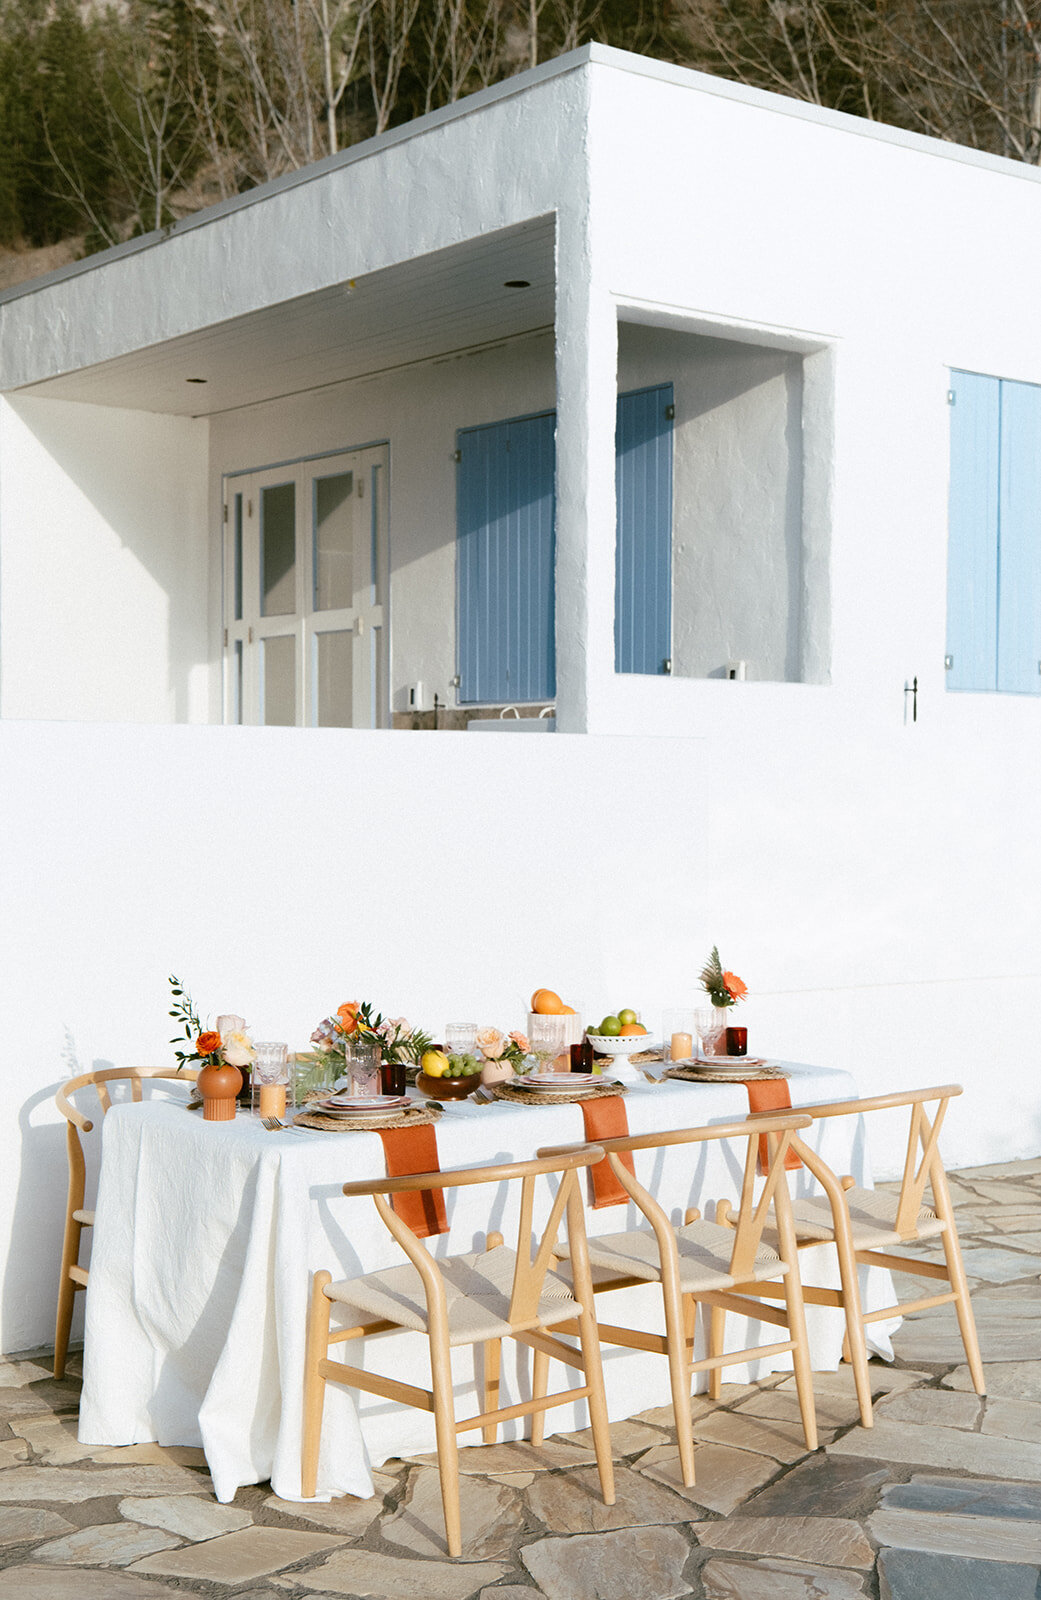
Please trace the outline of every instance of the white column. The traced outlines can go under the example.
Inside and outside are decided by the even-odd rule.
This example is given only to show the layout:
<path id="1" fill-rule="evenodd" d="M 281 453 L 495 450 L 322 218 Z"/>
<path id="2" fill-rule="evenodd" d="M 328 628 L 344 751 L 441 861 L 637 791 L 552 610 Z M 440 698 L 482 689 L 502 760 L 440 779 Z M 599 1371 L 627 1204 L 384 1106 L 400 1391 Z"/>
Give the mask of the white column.
<path id="1" fill-rule="evenodd" d="M 586 215 L 562 213 L 558 217 L 556 326 L 557 435 L 556 440 L 556 635 L 557 725 L 560 732 L 603 732 L 608 730 L 614 663 L 615 502 L 614 466 L 617 369 L 617 330 L 614 304 L 606 289 L 598 283 Z"/>

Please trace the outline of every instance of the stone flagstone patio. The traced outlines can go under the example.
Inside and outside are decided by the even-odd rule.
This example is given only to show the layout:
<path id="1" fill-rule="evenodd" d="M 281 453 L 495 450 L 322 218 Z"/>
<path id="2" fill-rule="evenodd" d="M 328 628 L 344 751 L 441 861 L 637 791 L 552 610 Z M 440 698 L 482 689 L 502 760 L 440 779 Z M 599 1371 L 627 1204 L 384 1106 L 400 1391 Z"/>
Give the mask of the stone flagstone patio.
<path id="1" fill-rule="evenodd" d="M 215 1503 L 200 1450 L 151 1446 L 89 1451 L 76 1442 L 77 1381 L 53 1382 L 46 1350 L 0 1360 L 0 1600 L 156 1600 L 189 1594 L 256 1600 L 784 1600 L 1038 1600 L 1041 1596 L 1041 1159 L 951 1175 L 988 1381 L 985 1401 L 971 1391 L 953 1313 L 948 1307 L 910 1317 L 895 1338 L 896 1365 L 872 1364 L 877 1419 L 872 1431 L 860 1428 L 848 1369 L 815 1377 L 821 1447 L 809 1455 L 802 1444 L 792 1379 L 779 1375 L 752 1386 L 724 1385 L 720 1402 L 692 1401 L 698 1484 L 682 1487 L 668 1407 L 612 1427 L 619 1491 L 614 1508 L 601 1503 L 587 1436 L 559 1435 L 538 1452 L 516 1443 L 463 1450 L 464 1559 L 445 1559 L 437 1476 L 429 1457 L 385 1464 L 375 1499 L 308 1507 L 280 1501 L 265 1484 L 242 1490 L 231 1507 Z"/>

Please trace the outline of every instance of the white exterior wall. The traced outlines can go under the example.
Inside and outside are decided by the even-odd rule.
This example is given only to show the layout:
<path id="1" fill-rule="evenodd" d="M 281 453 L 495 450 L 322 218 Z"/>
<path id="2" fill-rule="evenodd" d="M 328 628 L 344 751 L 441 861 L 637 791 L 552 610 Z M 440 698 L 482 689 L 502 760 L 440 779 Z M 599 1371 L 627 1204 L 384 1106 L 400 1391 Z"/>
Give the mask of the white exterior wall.
<path id="1" fill-rule="evenodd" d="M 549 984 L 592 1015 L 632 1002 L 657 1026 L 662 1008 L 695 1001 L 697 972 L 714 941 L 752 990 L 745 1009 L 755 1048 L 848 1068 L 865 1092 L 960 1079 L 969 1092 L 953 1105 L 943 1146 L 952 1165 L 1036 1154 L 1041 1146 L 1037 1077 L 1039 934 L 1032 890 L 1041 870 L 1035 803 L 1041 774 L 1038 747 L 994 761 L 993 751 L 908 744 L 900 760 L 884 738 L 843 741 L 780 726 L 737 750 L 727 740 L 567 737 L 504 741 L 467 735 L 14 723 L 0 723 L 0 896 L 18 936 L 6 941 L 0 1010 L 9 1116 L 0 1144 L 0 1251 L 6 1258 L 0 1313 L 0 1348 L 11 1352 L 51 1338 L 65 1178 L 64 1137 L 51 1095 L 64 1077 L 102 1065 L 170 1061 L 167 974 L 185 979 L 204 1017 L 229 1009 L 244 1013 L 259 1036 L 304 1044 L 317 1020 L 347 998 L 367 998 L 436 1032 L 455 1013 L 504 1027 L 522 1026 L 531 990 Z M 893 1175 L 901 1152 L 882 1132 L 871 1141 L 877 1174 Z M 547 918 L 542 894 L 548 875 L 562 887 L 559 912 Z M 1013 858 L 1007 840 L 1033 841 Z"/>
<path id="2" fill-rule="evenodd" d="M 0 401 L 0 711 L 4 718 L 203 722 L 211 717 L 211 644 L 216 613 L 208 568 L 206 424 L 186 419 L 25 397 Z"/>

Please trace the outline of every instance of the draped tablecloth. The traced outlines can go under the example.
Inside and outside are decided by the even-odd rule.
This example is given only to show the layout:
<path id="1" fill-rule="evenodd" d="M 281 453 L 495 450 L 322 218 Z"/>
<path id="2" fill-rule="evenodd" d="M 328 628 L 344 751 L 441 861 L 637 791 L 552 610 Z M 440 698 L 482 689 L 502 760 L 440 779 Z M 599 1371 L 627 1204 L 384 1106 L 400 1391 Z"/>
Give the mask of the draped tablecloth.
<path id="1" fill-rule="evenodd" d="M 368 1198 L 346 1199 L 343 1182 L 385 1173 L 383 1146 L 377 1133 L 267 1132 L 251 1114 L 213 1124 L 167 1100 L 114 1106 L 106 1116 L 86 1310 L 84 1377 L 78 1438 L 84 1443 L 113 1446 L 144 1442 L 203 1446 L 219 1500 L 231 1500 L 239 1486 L 270 1479 L 277 1495 L 299 1500 L 303 1357 L 310 1274 L 325 1267 L 338 1279 L 401 1263 L 403 1258 Z M 433 1418 L 425 1413 L 328 1384 L 317 1497 L 372 1494 L 371 1470 L 389 1457 L 434 1448 Z M 436 1132 L 441 1169 L 526 1159 L 539 1147 L 583 1140 L 581 1106 L 478 1105 L 471 1101 L 448 1104 Z M 636 1153 L 636 1173 L 676 1222 L 695 1204 L 711 1219 L 714 1200 L 738 1194 L 743 1144 L 682 1146 Z M 747 1115 L 747 1092 L 741 1084 L 669 1082 L 631 1086 L 625 1100 L 631 1133 L 709 1124 Z M 446 1193 L 450 1232 L 428 1242 L 435 1256 L 481 1248 L 490 1229 L 515 1244 L 517 1186 L 469 1187 Z M 670 1401 L 664 1358 L 604 1346 L 609 1414 L 613 1421 Z M 832 1168 L 871 1186 L 861 1119 L 833 1118 L 805 1132 Z M 407 1333 L 365 1341 L 364 1363 L 428 1387 L 426 1340 Z M 786 1063 L 794 1105 L 857 1097 L 856 1085 L 846 1072 Z M 841 1356 L 842 1316 L 830 1308 L 807 1307 L 814 1368 L 834 1371 Z M 529 1353 L 508 1342 L 503 1351 L 503 1406 L 530 1392 Z M 454 1351 L 459 1417 L 480 1410 L 472 1351 Z M 591 1235 L 645 1223 L 632 1205 L 585 1213 Z M 660 1291 L 644 1287 L 619 1292 L 649 1327 L 661 1327 Z M 834 1284 L 833 1262 L 823 1248 L 800 1253 L 803 1281 Z M 773 1340 L 770 1330 L 730 1316 L 728 1348 Z M 862 1283 L 867 1308 L 894 1303 L 888 1275 L 871 1271 Z M 549 1412 L 548 1431 L 585 1426 L 584 1405 Z M 805 1170 L 790 1174 L 793 1194 L 812 1193 L 816 1185 Z M 887 1356 L 889 1323 L 871 1328 L 874 1347 Z M 751 1377 L 791 1364 L 788 1355 L 748 1370 Z M 551 1200 L 548 1180 L 537 1185 L 544 1218 Z M 625 1321 L 620 1300 L 613 1296 L 609 1321 Z M 518 1436 L 516 1423 L 504 1425 L 500 1437 Z M 734 1367 L 723 1375 L 741 1382 L 743 1369 Z"/>

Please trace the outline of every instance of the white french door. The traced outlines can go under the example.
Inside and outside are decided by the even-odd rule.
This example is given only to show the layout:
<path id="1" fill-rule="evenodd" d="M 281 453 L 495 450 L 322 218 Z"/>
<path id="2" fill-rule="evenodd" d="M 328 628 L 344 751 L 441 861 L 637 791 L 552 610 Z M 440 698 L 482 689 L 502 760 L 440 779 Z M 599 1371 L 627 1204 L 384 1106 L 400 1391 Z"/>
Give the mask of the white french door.
<path id="1" fill-rule="evenodd" d="M 387 508 L 388 447 L 374 446 L 254 472 L 227 475 L 224 493 L 224 721 L 267 725 L 375 728 L 387 726 L 389 648 Z"/>

